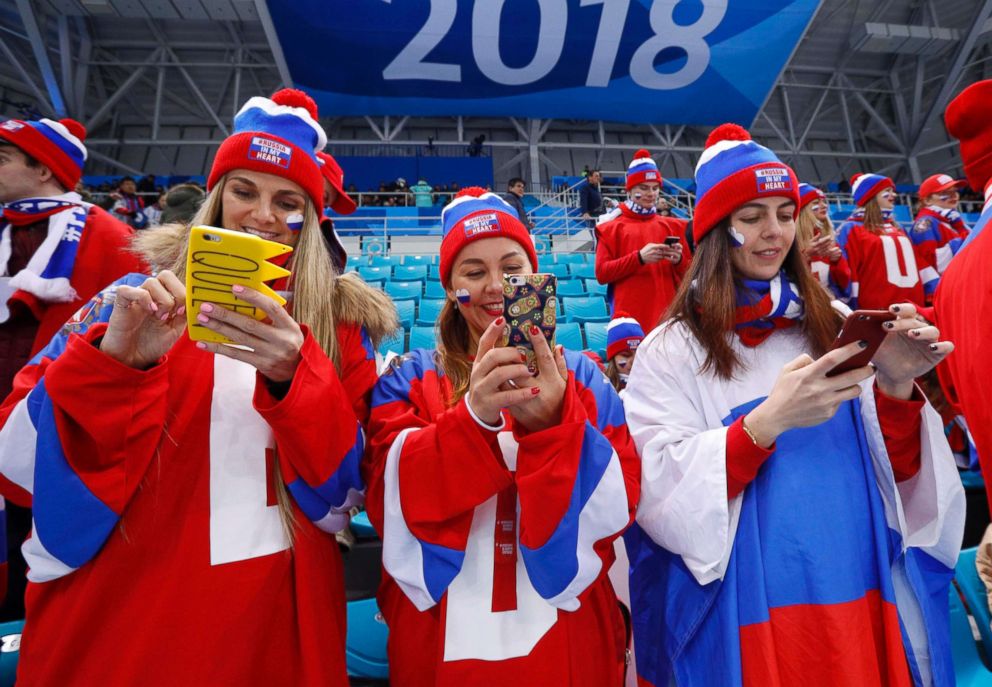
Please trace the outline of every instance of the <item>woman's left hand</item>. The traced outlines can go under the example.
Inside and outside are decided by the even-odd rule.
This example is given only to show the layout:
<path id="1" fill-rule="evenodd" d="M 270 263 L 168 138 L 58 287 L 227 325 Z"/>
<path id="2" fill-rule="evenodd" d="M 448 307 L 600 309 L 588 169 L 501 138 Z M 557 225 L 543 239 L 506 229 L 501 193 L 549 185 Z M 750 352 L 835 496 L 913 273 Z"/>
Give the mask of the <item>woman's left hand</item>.
<path id="1" fill-rule="evenodd" d="M 891 305 L 889 309 L 897 318 L 882 325 L 888 334 L 872 360 L 876 368 L 876 380 L 881 391 L 895 398 L 907 399 L 912 395 L 914 380 L 933 368 L 955 348 L 952 342 L 939 340 L 940 334 L 938 329 L 918 316 L 916 307 L 910 303 Z"/>
<path id="2" fill-rule="evenodd" d="M 532 399 L 510 407 L 509 411 L 514 420 L 531 432 L 543 430 L 560 423 L 563 403 L 568 377 L 567 368 L 561 346 L 552 351 L 541 329 L 533 325 L 528 333 L 534 351 L 539 373 L 537 376 L 518 378 L 513 381 L 517 388 L 537 387 L 541 390 Z"/>
<path id="3" fill-rule="evenodd" d="M 250 351 L 218 343 L 198 342 L 196 347 L 250 364 L 272 382 L 286 382 L 292 380 L 298 365 L 302 359 L 301 350 L 304 340 L 304 335 L 300 327 L 282 306 L 272 299 L 252 289 L 235 284 L 231 289 L 237 298 L 262 310 L 268 316 L 269 322 L 264 322 L 210 303 L 201 304 L 197 319 L 207 328 L 227 337 L 236 344 L 249 347 Z"/>

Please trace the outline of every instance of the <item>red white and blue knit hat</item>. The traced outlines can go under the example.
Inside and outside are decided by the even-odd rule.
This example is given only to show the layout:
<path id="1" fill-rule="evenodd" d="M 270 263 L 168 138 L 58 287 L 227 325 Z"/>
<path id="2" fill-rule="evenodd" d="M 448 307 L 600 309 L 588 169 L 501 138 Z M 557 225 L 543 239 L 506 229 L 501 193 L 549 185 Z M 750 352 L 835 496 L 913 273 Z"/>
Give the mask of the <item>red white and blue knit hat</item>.
<path id="1" fill-rule="evenodd" d="M 80 180 L 87 155 L 87 150 L 83 142 L 87 132 L 83 125 L 72 119 L 64 119 L 57 121 L 44 118 L 36 121 L 28 121 L 11 119 L 0 124 L 0 137 L 18 148 L 48 168 L 63 187 L 71 191 Z"/>
<path id="2" fill-rule="evenodd" d="M 863 207 L 874 197 L 887 188 L 894 188 L 895 184 L 891 179 L 882 175 L 874 174 L 856 174 L 851 178 L 850 183 L 852 190 L 852 196 L 856 206 Z"/>
<path id="3" fill-rule="evenodd" d="M 323 179 L 316 153 L 326 146 L 326 134 L 319 124 L 316 104 L 306 93 L 293 89 L 284 89 L 273 94 L 272 98 L 251 97 L 234 118 L 234 133 L 223 142 L 217 152 L 206 186 L 210 191 L 226 173 L 236 169 L 244 169 L 280 176 L 298 184 L 310 198 L 318 215 L 322 213 Z"/>
<path id="4" fill-rule="evenodd" d="M 814 201 L 825 199 L 825 193 L 817 187 L 804 183 L 800 183 L 799 188 L 799 195 L 800 199 L 799 206 L 799 211 Z"/>
<path id="5" fill-rule="evenodd" d="M 629 314 L 623 311 L 617 311 L 607 326 L 607 347 L 606 354 L 608 360 L 612 360 L 618 353 L 635 351 L 645 337 L 643 329 L 639 323 Z"/>
<path id="6" fill-rule="evenodd" d="M 759 198 L 782 197 L 792 199 L 796 204 L 796 215 L 799 207 L 799 183 L 793 170 L 778 159 L 772 151 L 752 140 L 749 133 L 737 124 L 728 123 L 719 126 L 710 133 L 696 168 L 695 179 L 697 190 L 697 198 L 693 220 L 693 236 L 697 243 L 721 221 L 742 205 Z"/>
<path id="7" fill-rule="evenodd" d="M 455 259 L 464 246 L 475 240 L 502 237 L 513 239 L 523 247 L 535 271 L 538 271 L 538 260 L 532 237 L 520 220 L 516 210 L 496 194 L 479 187 L 469 187 L 460 191 L 451 202 L 442 209 L 441 218 L 443 236 L 440 249 L 439 279 L 444 287 L 448 286 Z"/>
<path id="8" fill-rule="evenodd" d="M 626 190 L 630 191 L 634 187 L 639 184 L 651 182 L 661 184 L 663 180 L 660 172 L 655 162 L 651 157 L 650 152 L 645 149 L 639 149 L 635 153 L 628 167 L 626 178 Z"/>

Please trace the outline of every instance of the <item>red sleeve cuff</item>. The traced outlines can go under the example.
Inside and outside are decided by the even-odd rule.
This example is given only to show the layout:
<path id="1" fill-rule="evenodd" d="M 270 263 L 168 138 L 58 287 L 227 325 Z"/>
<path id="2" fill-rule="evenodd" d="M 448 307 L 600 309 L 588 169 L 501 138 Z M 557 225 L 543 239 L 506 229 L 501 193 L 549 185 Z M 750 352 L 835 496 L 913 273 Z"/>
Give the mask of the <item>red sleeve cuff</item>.
<path id="1" fill-rule="evenodd" d="M 876 409 L 880 427 L 896 481 L 900 482 L 910 478 L 917 474 L 921 465 L 921 444 L 920 433 L 922 421 L 921 413 L 925 400 L 919 387 L 915 386 L 911 398 L 907 400 L 895 399 L 883 393 L 875 383 L 874 390 Z"/>
<path id="2" fill-rule="evenodd" d="M 775 445 L 768 449 L 764 449 L 753 442 L 743 429 L 743 415 L 728 427 L 726 450 L 726 465 L 728 498 L 733 500 L 755 478 L 759 469 L 775 449 Z"/>

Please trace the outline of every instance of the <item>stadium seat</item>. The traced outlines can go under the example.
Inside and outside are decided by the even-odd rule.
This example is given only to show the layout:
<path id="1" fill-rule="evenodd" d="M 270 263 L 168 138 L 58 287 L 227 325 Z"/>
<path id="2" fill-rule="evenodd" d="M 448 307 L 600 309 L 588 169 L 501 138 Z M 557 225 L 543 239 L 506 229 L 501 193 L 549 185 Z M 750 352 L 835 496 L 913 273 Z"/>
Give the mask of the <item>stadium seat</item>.
<path id="1" fill-rule="evenodd" d="M 428 268 L 428 275 L 430 279 L 440 280 L 440 272 L 438 264 L 431 264 Z"/>
<path id="2" fill-rule="evenodd" d="M 400 354 L 405 352 L 405 348 L 406 328 L 400 328 L 397 332 L 381 341 L 378 348 L 379 353 L 384 356 L 391 351 Z"/>
<path id="3" fill-rule="evenodd" d="M 591 295 L 599 295 L 605 298 L 607 294 L 607 286 L 598 282 L 595 278 L 591 279 L 585 279 L 586 294 Z"/>
<path id="4" fill-rule="evenodd" d="M 597 352 L 606 363 L 607 333 L 607 323 L 599 322 L 586 322 L 583 326 L 585 333 L 586 349 Z"/>
<path id="5" fill-rule="evenodd" d="M 585 264 L 584 254 L 580 253 L 560 253 L 554 255 L 554 263 L 557 264 L 573 265 L 578 264 Z"/>
<path id="6" fill-rule="evenodd" d="M 0 645 L 2 649 L 0 653 L 0 687 L 14 687 L 19 653 L 20 636 L 24 626 L 24 619 L 0 624 Z"/>
<path id="7" fill-rule="evenodd" d="M 395 300 L 406 299 L 414 299 L 418 304 L 423 294 L 423 284 L 418 281 L 389 281 L 385 283 L 385 291 L 389 296 Z"/>
<path id="8" fill-rule="evenodd" d="M 433 326 L 419 326 L 415 325 L 411 330 L 408 350 L 413 350 L 419 348 L 431 349 L 435 348 L 435 332 Z"/>
<path id="9" fill-rule="evenodd" d="M 376 280 L 390 280 L 392 268 L 389 266 L 360 266 L 357 271 L 365 281 L 370 282 Z"/>
<path id="10" fill-rule="evenodd" d="M 410 265 L 422 265 L 427 266 L 437 264 L 437 255 L 407 255 L 403 257 L 403 265 L 407 266 Z"/>
<path id="11" fill-rule="evenodd" d="M 412 265 L 399 265 L 393 267 L 393 279 L 399 281 L 424 281 L 427 279 L 428 265 Z"/>
<path id="12" fill-rule="evenodd" d="M 978 646 L 974 639 L 971 625 L 968 614 L 958 594 L 956 587 L 952 585 L 949 592 L 949 605 L 951 649 L 956 683 L 957 687 L 986 687 L 992 683 L 992 675 L 985 666 L 978 651 Z"/>
<path id="13" fill-rule="evenodd" d="M 433 326 L 435 323 L 446 301 L 441 299 L 426 298 L 420 301 L 419 312 L 416 319 L 416 324 L 423 326 Z"/>
<path id="14" fill-rule="evenodd" d="M 581 280 L 577 279 L 560 279 L 557 283 L 557 294 L 559 297 L 566 296 L 582 296 L 586 295 L 585 287 Z"/>
<path id="15" fill-rule="evenodd" d="M 974 619 L 979 631 L 986 658 L 990 662 L 988 667 L 992 668 L 992 632 L 990 612 L 988 605 L 987 594 L 984 584 L 978 575 L 976 567 L 977 548 L 961 550 L 955 569 L 955 579 L 967 607 Z M 987 678 L 992 685 L 992 672 Z"/>
<path id="16" fill-rule="evenodd" d="M 568 278 L 569 274 L 568 265 L 563 264 L 559 265 L 555 264 L 542 264 L 540 271 L 544 273 L 552 274 L 559 278 Z"/>
<path id="17" fill-rule="evenodd" d="M 400 324 L 406 328 L 411 328 L 414 324 L 416 305 L 416 301 L 411 299 L 396 300 L 395 298 L 393 302 L 396 308 Z"/>
<path id="18" fill-rule="evenodd" d="M 377 254 L 379 255 L 372 255 L 369 260 L 369 264 L 374 267 L 393 267 L 401 263 L 401 257 L 399 256 Z"/>
<path id="19" fill-rule="evenodd" d="M 579 324 L 571 322 L 557 324 L 555 333 L 556 343 L 562 345 L 566 349 L 576 351 L 580 351 L 584 348 Z"/>
<path id="20" fill-rule="evenodd" d="M 346 272 L 353 271 L 357 270 L 358 267 L 368 264 L 366 258 L 359 256 L 350 256 L 347 258 L 345 270 Z"/>
<path id="21" fill-rule="evenodd" d="M 585 297 L 566 297 L 562 299 L 566 321 L 573 322 L 608 322 L 609 318 L 604 298 L 597 296 L 587 296 Z"/>
<path id="22" fill-rule="evenodd" d="M 443 287 L 439 281 L 427 281 L 425 284 L 425 289 L 424 294 L 426 298 L 435 299 L 443 299 L 447 297 L 447 295 Z"/>
<path id="23" fill-rule="evenodd" d="M 595 266 L 592 264 L 583 263 L 581 264 L 571 264 L 569 267 L 571 277 L 583 279 L 596 279 L 595 270 Z"/>
<path id="24" fill-rule="evenodd" d="M 384 290 L 385 281 L 381 279 L 371 280 L 365 279 L 366 284 L 372 288 L 382 291 Z"/>

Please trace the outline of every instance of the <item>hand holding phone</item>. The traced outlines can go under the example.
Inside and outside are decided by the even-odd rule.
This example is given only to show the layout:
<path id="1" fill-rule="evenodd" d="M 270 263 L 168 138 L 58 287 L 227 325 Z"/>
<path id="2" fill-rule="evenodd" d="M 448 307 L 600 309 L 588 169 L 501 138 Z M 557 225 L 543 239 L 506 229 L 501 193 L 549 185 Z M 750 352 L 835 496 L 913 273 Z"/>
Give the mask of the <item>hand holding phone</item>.
<path id="1" fill-rule="evenodd" d="M 885 339 L 887 334 L 882 325 L 886 322 L 896 319 L 896 315 L 888 311 L 882 310 L 856 310 L 847 317 L 831 348 L 833 350 L 857 341 L 865 341 L 869 344 L 861 352 L 839 364 L 825 374 L 828 378 L 854 369 L 868 365 Z"/>

